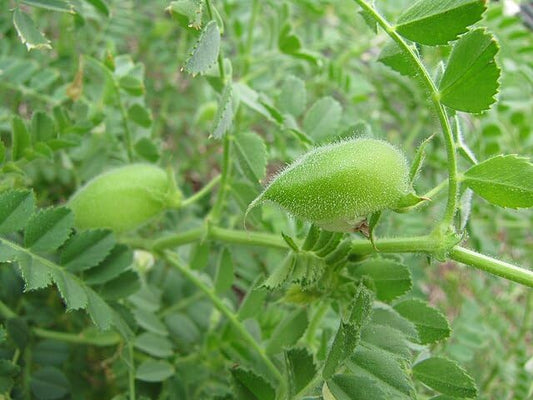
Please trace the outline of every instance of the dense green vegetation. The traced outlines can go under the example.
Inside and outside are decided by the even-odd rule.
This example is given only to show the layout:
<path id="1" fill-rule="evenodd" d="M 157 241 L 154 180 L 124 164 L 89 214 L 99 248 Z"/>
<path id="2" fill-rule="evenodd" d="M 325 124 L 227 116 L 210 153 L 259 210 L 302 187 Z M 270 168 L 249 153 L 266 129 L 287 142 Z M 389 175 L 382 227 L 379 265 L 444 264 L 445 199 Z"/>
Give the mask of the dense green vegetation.
<path id="1" fill-rule="evenodd" d="M 0 399 L 222 399 L 270 400 L 293 399 L 530 399 L 533 392 L 533 213 L 533 112 L 533 33 L 499 2 L 479 0 L 375 0 L 154 0 L 0 0 Z M 377 145 L 350 152 L 314 148 L 355 138 Z M 295 159 L 302 167 L 280 172 Z M 407 178 L 402 153 L 409 163 Z"/>

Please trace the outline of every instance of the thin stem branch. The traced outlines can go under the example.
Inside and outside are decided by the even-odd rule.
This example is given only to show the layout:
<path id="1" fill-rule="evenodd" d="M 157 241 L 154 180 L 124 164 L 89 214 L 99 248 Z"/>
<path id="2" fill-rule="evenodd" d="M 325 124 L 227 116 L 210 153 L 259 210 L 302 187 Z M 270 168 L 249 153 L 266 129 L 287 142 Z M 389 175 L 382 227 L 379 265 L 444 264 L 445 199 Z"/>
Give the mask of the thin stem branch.
<path id="1" fill-rule="evenodd" d="M 220 186 L 217 198 L 215 203 L 209 215 L 208 220 L 212 223 L 216 223 L 219 221 L 224 205 L 226 197 L 227 192 L 229 188 L 228 181 L 231 171 L 230 155 L 231 147 L 231 141 L 230 136 L 226 134 L 223 139 L 223 156 Z"/>
<path id="2" fill-rule="evenodd" d="M 268 370 L 279 383 L 283 382 L 283 378 L 278 369 L 268 357 L 265 352 L 265 351 L 247 330 L 238 319 L 236 315 L 230 310 L 213 290 L 192 271 L 188 267 L 183 265 L 171 252 L 167 251 L 163 254 L 167 262 L 176 268 L 211 300 L 214 305 L 228 320 L 231 325 L 239 334 L 257 353 Z"/>
<path id="3" fill-rule="evenodd" d="M 412 61 L 422 82 L 430 94 L 431 99 L 442 128 L 447 154 L 448 168 L 448 199 L 445 212 L 443 218 L 443 223 L 446 227 L 453 226 L 453 222 L 457 207 L 457 201 L 459 185 L 457 178 L 457 160 L 454 139 L 447 113 L 440 100 L 440 94 L 427 70 L 414 50 L 378 12 L 364 0 L 355 0 L 356 3 L 381 26 L 391 39 L 394 40 L 403 51 Z"/>
<path id="4" fill-rule="evenodd" d="M 131 341 L 127 343 L 128 359 L 128 374 L 129 390 L 129 394 L 130 400 L 136 400 L 135 383 L 135 371 L 133 343 Z"/>
<path id="5" fill-rule="evenodd" d="M 449 253 L 449 257 L 454 260 L 474 267 L 504 278 L 533 288 L 533 271 L 523 268 L 514 265 L 476 252 L 456 245 Z"/>
<path id="6" fill-rule="evenodd" d="M 189 197 L 181 202 L 181 207 L 186 207 L 200 200 L 211 192 L 211 190 L 220 180 L 222 175 L 218 175 L 214 178 L 203 187 L 197 192 L 193 195 Z"/>
<path id="7" fill-rule="evenodd" d="M 35 335 L 42 338 L 51 339 L 69 343 L 94 346 L 100 347 L 113 346 L 118 344 L 121 342 L 121 338 L 119 334 L 113 331 L 100 333 L 95 335 L 90 335 L 90 336 L 83 332 L 76 334 L 49 330 L 38 328 L 33 328 L 32 330 Z"/>

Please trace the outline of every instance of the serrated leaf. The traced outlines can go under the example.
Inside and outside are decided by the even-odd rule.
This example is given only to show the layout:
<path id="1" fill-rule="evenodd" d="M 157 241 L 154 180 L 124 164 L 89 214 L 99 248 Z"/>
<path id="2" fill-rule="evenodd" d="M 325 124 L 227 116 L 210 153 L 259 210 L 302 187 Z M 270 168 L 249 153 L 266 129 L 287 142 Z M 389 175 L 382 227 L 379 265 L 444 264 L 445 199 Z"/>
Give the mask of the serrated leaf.
<path id="1" fill-rule="evenodd" d="M 477 396 L 477 389 L 473 378 L 467 374 L 467 372 L 454 361 L 438 357 L 434 357 L 421 361 L 413 366 L 413 373 L 414 377 L 433 389 L 441 393 L 455 397 L 466 398 L 473 398 Z"/>
<path id="2" fill-rule="evenodd" d="M 221 42 L 220 32 L 217 23 L 212 19 L 204 28 L 199 38 L 191 52 L 185 64 L 185 70 L 192 75 L 201 74 L 205 73 L 217 60 L 220 48 L 220 40 Z"/>
<path id="3" fill-rule="evenodd" d="M 106 258 L 95 267 L 86 272 L 84 276 L 84 281 L 88 284 L 92 285 L 105 283 L 117 277 L 131 265 L 133 261 L 133 251 L 128 247 L 122 244 L 117 244 L 111 251 Z"/>
<path id="4" fill-rule="evenodd" d="M 115 238 L 112 232 L 108 230 L 91 230 L 84 231 L 72 237 L 64 246 L 60 257 L 61 263 L 64 267 L 71 271 L 82 271 L 94 267 L 104 259 L 110 252 L 115 245 Z"/>
<path id="5" fill-rule="evenodd" d="M 223 293 L 231 288 L 233 284 L 234 280 L 234 269 L 233 262 L 230 251 L 226 248 L 224 248 L 221 253 L 218 261 L 214 284 L 215 292 L 219 294 Z"/>
<path id="6" fill-rule="evenodd" d="M 266 146 L 262 138 L 253 132 L 244 132 L 238 134 L 234 142 L 240 168 L 248 179 L 255 184 L 258 184 L 265 175 L 267 162 L 266 155 Z"/>
<path id="7" fill-rule="evenodd" d="M 493 36 L 482 29 L 476 29 L 463 36 L 454 46 L 439 86 L 442 103 L 455 110 L 476 113 L 486 110 L 495 102 L 495 96 L 498 91 L 499 85 L 500 69 L 496 63 L 495 56 L 499 50 L 499 46 Z"/>
<path id="8" fill-rule="evenodd" d="M 450 41 L 454 40 L 461 34 L 466 32 L 469 26 L 480 20 L 483 13 L 486 7 L 486 0 L 419 0 L 412 5 L 399 16 L 396 31 L 401 35 L 412 41 L 431 46 L 440 45 L 445 45 Z"/>
<path id="9" fill-rule="evenodd" d="M 311 382 L 318 372 L 311 353 L 307 350 L 303 348 L 294 348 L 286 351 L 285 353 L 285 357 L 289 379 L 289 389 L 292 397 L 294 396 L 304 389 Z"/>
<path id="10" fill-rule="evenodd" d="M 34 197 L 32 192 L 24 190 L 11 190 L 0 194 L 0 233 L 9 233 L 23 229 L 30 218 L 34 209 Z"/>
<path id="11" fill-rule="evenodd" d="M 361 400 L 389 400 L 390 396 L 377 384 L 375 380 L 365 377 L 350 375 L 335 375 L 327 383 L 327 387 L 336 400 L 352 400 L 356 399 Z M 328 398 L 324 396 L 324 400 Z"/>
<path id="12" fill-rule="evenodd" d="M 502 207 L 519 208 L 524 208 L 533 207 L 533 164 L 528 159 L 514 155 L 503 155 L 494 157 L 475 165 L 465 172 L 463 183 L 477 194 L 491 203 Z"/>
<path id="13" fill-rule="evenodd" d="M 306 113 L 303 122 L 303 130 L 311 137 L 316 140 L 322 140 L 335 134 L 337 128 L 341 118 L 342 112 L 342 108 L 339 102 L 333 98 L 328 96 L 317 100 Z"/>
<path id="14" fill-rule="evenodd" d="M 382 325 L 393 328 L 403 333 L 408 340 L 415 342 L 419 342 L 418 333 L 415 325 L 410 321 L 399 314 L 396 310 L 389 306 L 381 305 L 378 307 L 374 308 L 372 316 L 372 323 Z"/>
<path id="15" fill-rule="evenodd" d="M 24 243 L 25 247 L 29 248 L 33 251 L 51 251 L 56 249 L 66 241 L 74 224 L 74 215 L 68 208 L 62 207 L 41 210 L 32 216 L 29 220 L 24 233 Z"/>
<path id="16" fill-rule="evenodd" d="M 12 160 L 16 161 L 24 157 L 26 149 L 31 148 L 31 137 L 29 132 L 24 121 L 18 116 L 14 116 L 12 120 L 12 132 L 11 137 L 12 143 L 12 147 L 11 151 L 12 155 Z"/>
<path id="17" fill-rule="evenodd" d="M 440 341 L 449 337 L 451 330 L 448 321 L 440 311 L 432 307 L 425 301 L 418 299 L 409 299 L 394 305 L 394 309 L 405 318 L 415 324 L 421 344 L 428 344 Z"/>
<path id="18" fill-rule="evenodd" d="M 18 255 L 20 253 L 18 249 L 13 247 L 9 245 L 7 240 L 5 244 L 0 237 L 0 262 L 12 262 L 16 260 Z"/>
<path id="19" fill-rule="evenodd" d="M 17 256 L 19 268 L 20 268 L 21 274 L 25 283 L 25 291 L 29 291 L 43 288 L 49 286 L 52 281 L 52 270 L 38 257 L 33 257 L 25 253 L 22 253 Z"/>
<path id="20" fill-rule="evenodd" d="M 22 0 L 22 4 L 23 3 L 30 6 L 58 12 L 75 13 L 74 6 L 67 0 Z"/>
<path id="21" fill-rule="evenodd" d="M 71 390 L 70 383 L 62 371 L 54 367 L 46 366 L 38 370 L 31 375 L 30 384 L 31 389 L 36 399 L 43 400 L 54 400 L 64 398 Z"/>
<path id="22" fill-rule="evenodd" d="M 65 304 L 68 310 L 82 309 L 86 307 L 88 303 L 88 299 L 83 286 L 79 281 L 78 278 L 66 272 L 56 269 L 50 271 L 52 279 L 56 285 Z"/>
<path id="23" fill-rule="evenodd" d="M 359 343 L 362 329 L 367 323 L 371 314 L 373 301 L 372 294 L 361 284 L 358 288 L 356 295 L 352 301 L 350 314 L 346 320 L 341 319 L 340 324 L 327 355 L 326 361 L 323 368 L 322 375 L 326 380 L 333 376 L 339 367 L 353 352 Z"/>
<path id="24" fill-rule="evenodd" d="M 201 0 L 178 0 L 176 1 L 172 1 L 167 8 L 168 11 L 185 17 L 187 20 L 187 25 L 192 28 L 199 29 L 202 21 L 203 7 L 204 2 Z"/>
<path id="25" fill-rule="evenodd" d="M 406 56 L 400 47 L 394 42 L 388 42 L 385 46 L 380 53 L 377 60 L 403 75 L 406 76 L 415 76 L 417 72 L 416 66 L 413 62 L 410 57 Z"/>
<path id="26" fill-rule="evenodd" d="M 270 290 L 276 289 L 280 287 L 288 281 L 292 273 L 296 259 L 296 255 L 291 252 L 284 260 L 280 265 L 278 265 L 275 269 L 264 282 L 262 286 Z"/>
<path id="27" fill-rule="evenodd" d="M 367 276 L 371 278 L 376 288 L 376 296 L 380 301 L 389 302 L 402 295 L 410 291 L 412 287 L 412 280 L 410 271 L 407 266 L 392 259 L 380 258 L 369 260 L 355 267 L 352 273 L 355 276 L 360 277 Z"/>
<path id="28" fill-rule="evenodd" d="M 251 371 L 238 367 L 232 369 L 231 372 L 236 387 L 235 388 L 240 397 L 244 396 L 248 399 L 265 400 L 275 400 L 275 392 L 272 386 L 262 377 Z"/>
<path id="29" fill-rule="evenodd" d="M 411 399 L 414 394 L 414 388 L 412 383 L 406 370 L 400 362 L 389 353 L 375 349 L 368 349 L 360 345 L 356 350 L 354 355 L 347 360 L 346 365 L 351 372 L 358 376 L 364 376 L 376 380 L 382 389 L 389 394 L 389 398 L 400 399 Z"/>
<path id="30" fill-rule="evenodd" d="M 303 112 L 307 102 L 307 94 L 305 84 L 303 80 L 291 75 L 285 79 L 281 89 L 281 93 L 279 99 L 279 105 L 281 110 L 291 114 L 295 117 L 300 116 Z"/>
<path id="31" fill-rule="evenodd" d="M 110 328 L 113 321 L 114 311 L 99 295 L 90 288 L 86 287 L 85 290 L 87 297 L 88 301 L 87 306 L 87 310 L 92 320 L 97 327 L 101 330 L 106 330 Z"/>
<path id="32" fill-rule="evenodd" d="M 229 82 L 225 86 L 219 101 L 218 106 L 213 125 L 212 131 L 212 135 L 215 139 L 219 139 L 223 137 L 227 132 L 231 128 L 233 120 L 233 90 L 231 82 Z"/>
<path id="33" fill-rule="evenodd" d="M 147 382 L 162 382 L 169 378 L 175 374 L 175 370 L 173 366 L 169 363 L 165 361 L 157 360 L 146 360 L 141 363 L 136 369 L 136 379 Z"/>
<path id="34" fill-rule="evenodd" d="M 20 39 L 22 43 L 26 45 L 28 51 L 35 49 L 51 49 L 50 41 L 38 30 L 30 16 L 25 13 L 21 12 L 19 8 L 15 8 L 13 15 L 13 23 Z"/>
<path id="35" fill-rule="evenodd" d="M 267 353 L 274 354 L 282 351 L 284 347 L 288 347 L 293 345 L 297 342 L 307 329 L 309 321 L 306 309 L 297 309 L 289 314 L 278 324 L 271 337 L 266 347 Z"/>
<path id="36" fill-rule="evenodd" d="M 164 336 L 159 335 L 149 332 L 145 332 L 138 336 L 135 340 L 135 347 L 144 352 L 158 358 L 163 358 L 170 357 L 173 353 L 173 348 L 172 344 L 168 338 Z"/>

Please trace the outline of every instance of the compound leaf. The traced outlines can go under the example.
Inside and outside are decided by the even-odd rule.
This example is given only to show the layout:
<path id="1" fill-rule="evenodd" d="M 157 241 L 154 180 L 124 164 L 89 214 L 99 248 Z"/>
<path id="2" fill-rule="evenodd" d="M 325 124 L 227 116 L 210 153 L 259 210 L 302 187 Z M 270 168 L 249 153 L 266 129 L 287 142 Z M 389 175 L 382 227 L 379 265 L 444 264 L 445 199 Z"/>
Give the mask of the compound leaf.
<path id="1" fill-rule="evenodd" d="M 275 392 L 272 386 L 262 377 L 256 374 L 252 371 L 238 367 L 232 369 L 231 372 L 237 393 L 239 393 L 239 398 L 243 398 L 261 400 L 275 400 Z"/>
<path id="2" fill-rule="evenodd" d="M 480 196 L 491 203 L 502 207 L 517 208 L 524 208 L 533 207 L 533 164 L 528 161 L 528 159 L 514 155 L 501 155 L 489 159 L 474 166 L 465 172 L 463 183 Z"/>
<path id="3" fill-rule="evenodd" d="M 388 393 L 382 390 L 375 380 L 366 377 L 350 375 L 335 375 L 327 383 L 327 387 L 336 400 L 348 400 L 359 399 L 386 400 L 390 399 Z M 329 399 L 325 395 L 323 399 Z"/>
<path id="4" fill-rule="evenodd" d="M 91 268 L 96 265 L 104 259 L 115 245 L 115 238 L 113 234 L 110 230 L 88 230 L 80 233 L 69 240 L 65 245 L 61 254 L 61 264 L 70 271 L 80 271 Z"/>
<path id="5" fill-rule="evenodd" d="M 32 192 L 25 190 L 11 190 L 0 194 L 0 233 L 10 233 L 22 229 L 30 218 L 34 209 L 34 197 Z"/>
<path id="6" fill-rule="evenodd" d="M 82 309 L 86 307 L 88 303 L 88 299 L 82 283 L 78 278 L 65 271 L 58 269 L 54 269 L 49 272 L 51 272 L 52 278 L 58 289 L 63 299 L 68 310 Z"/>

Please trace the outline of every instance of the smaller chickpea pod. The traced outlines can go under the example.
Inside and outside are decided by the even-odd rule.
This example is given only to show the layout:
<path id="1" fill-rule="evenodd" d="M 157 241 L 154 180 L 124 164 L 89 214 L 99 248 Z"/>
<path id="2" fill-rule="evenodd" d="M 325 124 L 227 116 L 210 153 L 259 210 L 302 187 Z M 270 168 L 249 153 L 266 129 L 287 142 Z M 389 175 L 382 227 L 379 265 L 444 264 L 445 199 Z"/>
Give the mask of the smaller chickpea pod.
<path id="1" fill-rule="evenodd" d="M 316 224 L 325 230 L 344 232 L 351 232 L 370 214 L 387 209 L 393 209 L 410 190 L 408 162 L 402 152 L 386 141 L 368 138 L 355 138 L 319 147 L 301 156 L 279 173 L 257 198 L 249 206 L 247 212 L 264 201 L 273 202 L 296 217 Z"/>

